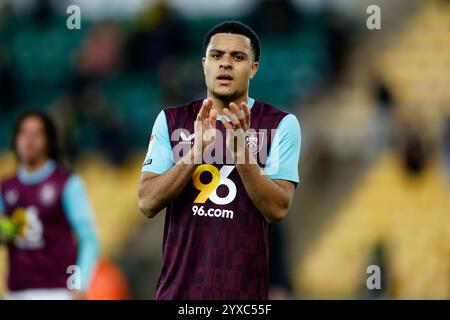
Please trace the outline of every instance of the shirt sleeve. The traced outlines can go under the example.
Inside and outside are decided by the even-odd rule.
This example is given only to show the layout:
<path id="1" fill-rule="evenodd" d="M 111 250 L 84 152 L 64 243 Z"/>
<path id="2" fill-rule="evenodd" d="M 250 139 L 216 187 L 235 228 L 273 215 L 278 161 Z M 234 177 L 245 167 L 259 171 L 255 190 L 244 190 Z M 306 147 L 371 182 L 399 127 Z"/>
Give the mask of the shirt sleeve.
<path id="1" fill-rule="evenodd" d="M 81 271 L 81 290 L 83 291 L 87 289 L 94 269 L 98 259 L 100 248 L 98 239 L 93 220 L 91 208 L 83 181 L 79 175 L 72 175 L 67 182 L 64 188 L 63 195 L 63 207 L 69 222 L 77 238 L 78 246 L 77 265 Z"/>
<path id="2" fill-rule="evenodd" d="M 264 171 L 271 180 L 287 180 L 293 182 L 296 187 L 299 182 L 299 171 L 298 167 L 301 147 L 301 134 L 300 125 L 295 115 L 291 114 L 285 116 L 279 124 L 273 139 Z"/>
<path id="3" fill-rule="evenodd" d="M 173 155 L 170 140 L 166 117 L 164 111 L 161 111 L 157 117 L 154 124 L 146 157 L 142 167 L 142 172 L 150 172 L 158 174 L 162 174 L 169 170 L 173 165 Z"/>

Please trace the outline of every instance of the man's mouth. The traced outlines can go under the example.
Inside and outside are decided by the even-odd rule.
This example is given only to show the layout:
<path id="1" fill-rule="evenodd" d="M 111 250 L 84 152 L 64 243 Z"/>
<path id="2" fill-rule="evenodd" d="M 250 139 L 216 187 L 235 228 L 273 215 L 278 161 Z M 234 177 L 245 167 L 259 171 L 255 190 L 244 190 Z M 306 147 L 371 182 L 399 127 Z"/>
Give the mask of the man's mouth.
<path id="1" fill-rule="evenodd" d="M 232 82 L 233 81 L 233 77 L 231 75 L 225 74 L 221 74 L 223 75 L 220 75 L 216 78 L 218 82 L 222 85 L 226 85 Z"/>

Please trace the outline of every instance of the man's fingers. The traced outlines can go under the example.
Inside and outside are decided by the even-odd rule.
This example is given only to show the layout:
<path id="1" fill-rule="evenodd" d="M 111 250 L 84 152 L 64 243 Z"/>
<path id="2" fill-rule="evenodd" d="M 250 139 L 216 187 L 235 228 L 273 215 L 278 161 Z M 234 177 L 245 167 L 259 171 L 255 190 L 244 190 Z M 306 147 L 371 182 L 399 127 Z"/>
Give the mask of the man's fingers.
<path id="1" fill-rule="evenodd" d="M 246 102 L 242 102 L 241 105 L 241 109 L 242 109 L 245 116 L 245 118 L 246 116 L 249 120 L 251 115 L 250 109 L 247 103 Z"/>
<path id="2" fill-rule="evenodd" d="M 208 117 L 210 113 L 211 109 L 213 105 L 213 104 L 212 100 L 208 98 L 207 100 L 206 98 L 205 107 L 205 111 L 204 113 L 205 117 Z"/>
<path id="3" fill-rule="evenodd" d="M 212 128 L 216 128 L 217 114 L 217 110 L 213 109 L 210 112 L 209 119 L 211 127 Z"/>
<path id="4" fill-rule="evenodd" d="M 232 124 L 239 127 L 241 124 L 240 122 L 230 110 L 226 108 L 224 108 L 223 111 L 226 116 L 230 119 Z"/>
<path id="5" fill-rule="evenodd" d="M 206 99 L 207 101 L 207 103 L 210 109 L 213 105 L 213 103 L 212 99 L 208 98 Z"/>
<path id="6" fill-rule="evenodd" d="M 237 105 L 233 102 L 231 103 L 230 104 L 230 110 L 234 113 L 235 113 L 237 117 L 239 120 L 243 120 L 244 115 L 240 111 Z"/>
<path id="7" fill-rule="evenodd" d="M 249 118 L 246 114 L 244 104 L 246 107 L 246 103 L 244 102 L 242 102 L 239 108 L 235 105 L 237 110 L 238 118 L 241 124 L 241 128 L 248 128 L 249 126 Z"/>
<path id="8" fill-rule="evenodd" d="M 231 111 L 235 114 L 239 122 L 239 126 L 243 128 L 245 125 L 245 118 L 243 112 L 241 112 L 241 111 L 236 104 L 232 102 L 231 104 L 230 102 L 230 107 Z"/>
<path id="9" fill-rule="evenodd" d="M 204 99 L 202 105 L 197 115 L 197 120 L 202 121 L 204 117 L 204 113 L 206 106 L 208 102 L 208 99 Z"/>
<path id="10" fill-rule="evenodd" d="M 250 127 L 250 123 L 251 115 L 250 109 L 247 103 L 246 102 L 242 102 L 241 105 L 241 109 L 244 115 L 244 124 L 241 126 L 244 128 L 248 128 Z"/>
<path id="11" fill-rule="evenodd" d="M 212 108 L 213 104 L 213 102 L 212 100 L 208 98 L 209 99 L 205 99 L 203 103 L 203 107 L 202 118 L 199 120 L 201 120 L 203 124 L 207 125 L 208 122 L 210 117 L 210 112 Z"/>
<path id="12" fill-rule="evenodd" d="M 233 129 L 232 125 L 224 118 L 226 117 L 221 117 L 221 121 L 223 125 L 226 129 Z"/>
<path id="13" fill-rule="evenodd" d="M 199 111 L 198 116 L 198 117 L 202 119 L 209 116 L 209 111 L 213 105 L 213 101 L 209 98 L 203 100 L 202 105 Z"/>

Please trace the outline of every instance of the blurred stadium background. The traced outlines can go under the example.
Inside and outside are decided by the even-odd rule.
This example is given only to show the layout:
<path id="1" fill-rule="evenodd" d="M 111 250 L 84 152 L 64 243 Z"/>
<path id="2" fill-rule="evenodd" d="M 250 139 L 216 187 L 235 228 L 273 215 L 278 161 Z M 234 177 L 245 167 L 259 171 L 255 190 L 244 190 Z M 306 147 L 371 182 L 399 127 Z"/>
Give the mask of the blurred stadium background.
<path id="1" fill-rule="evenodd" d="M 126 277 L 132 298 L 151 299 L 160 267 L 163 215 L 148 221 L 137 209 L 137 186 L 151 128 L 157 114 L 164 107 L 203 97 L 205 92 L 200 62 L 203 36 L 213 25 L 226 19 L 237 19 L 247 23 L 259 33 L 262 40 L 261 69 L 251 84 L 250 95 L 297 114 L 302 127 L 301 182 L 288 217 L 277 227 L 283 237 L 274 237 L 280 250 L 271 265 L 278 273 L 273 283 L 288 290 L 288 298 L 384 298 L 393 299 L 422 298 L 450 299 L 450 1 L 428 0 L 363 1 L 359 0 L 232 0 L 169 0 L 165 1 L 137 0 L 0 0 L 0 177 L 13 173 L 15 165 L 9 146 L 12 127 L 19 114 L 28 109 L 47 110 L 60 126 L 67 162 L 85 178 L 93 205 L 104 255 L 120 267 Z M 383 277 L 382 290 L 369 291 L 366 287 L 366 267 L 372 264 L 380 265 Z M 366 8 L 371 3 L 381 7 L 382 30 L 368 30 Z M 81 7 L 81 30 L 68 30 L 66 9 L 71 3 Z M 0 294 L 4 290 L 5 250 L 0 248 Z"/>

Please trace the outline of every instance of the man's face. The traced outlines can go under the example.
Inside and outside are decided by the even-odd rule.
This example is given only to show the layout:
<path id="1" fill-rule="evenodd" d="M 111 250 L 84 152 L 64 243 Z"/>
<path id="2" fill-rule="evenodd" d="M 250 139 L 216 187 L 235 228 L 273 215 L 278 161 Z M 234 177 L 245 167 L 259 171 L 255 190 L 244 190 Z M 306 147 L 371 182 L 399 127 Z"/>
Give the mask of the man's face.
<path id="1" fill-rule="evenodd" d="M 16 138 L 16 148 L 19 159 L 21 163 L 33 163 L 46 156 L 47 145 L 45 132 L 44 131 L 44 126 L 41 120 L 37 117 L 31 116 L 22 121 L 18 134 Z"/>
<path id="2" fill-rule="evenodd" d="M 254 62 L 254 55 L 251 47 L 251 43 L 250 39 L 242 35 L 225 33 L 219 33 L 214 35 L 211 39 L 206 52 L 206 57 L 202 60 L 204 71 L 206 84 L 208 91 L 218 98 L 224 100 L 233 100 L 243 96 L 247 92 L 249 84 L 249 80 L 254 76 L 258 68 L 258 62 Z"/>

